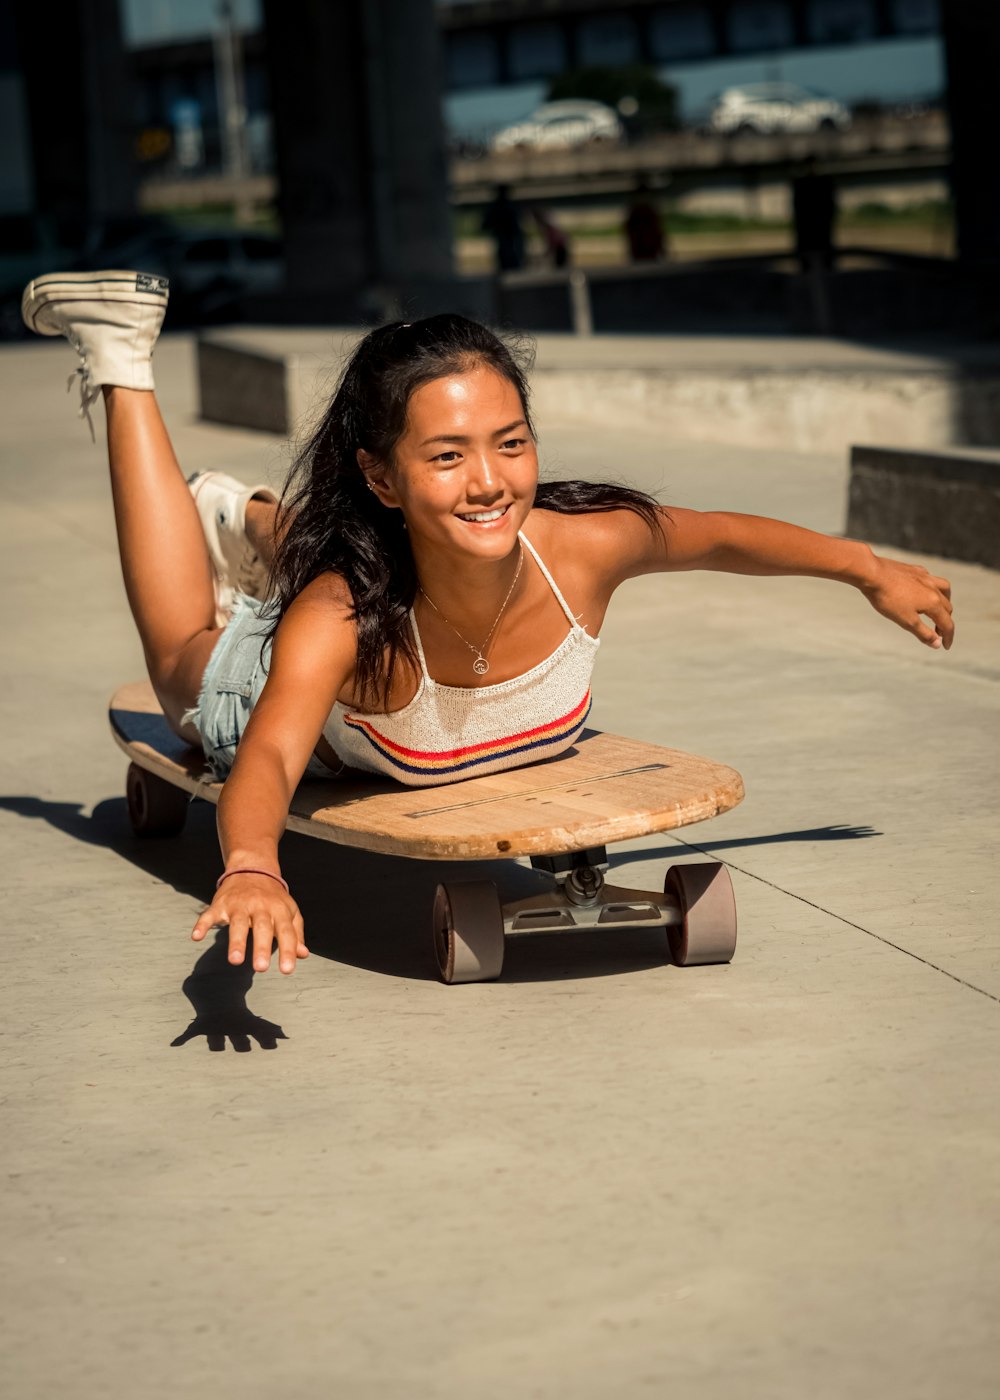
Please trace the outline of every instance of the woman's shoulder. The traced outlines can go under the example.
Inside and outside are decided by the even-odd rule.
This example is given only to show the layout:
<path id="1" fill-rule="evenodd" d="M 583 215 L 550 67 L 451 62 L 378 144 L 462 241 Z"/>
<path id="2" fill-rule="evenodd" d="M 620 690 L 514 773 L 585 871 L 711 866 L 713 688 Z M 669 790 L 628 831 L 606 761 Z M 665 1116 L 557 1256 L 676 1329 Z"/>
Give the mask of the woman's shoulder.
<path id="1" fill-rule="evenodd" d="M 623 559 L 632 555 L 638 544 L 648 542 L 651 527 L 636 511 L 626 507 L 568 513 L 544 507 L 537 507 L 530 512 L 525 527 L 525 535 L 548 563 L 546 552 L 557 562 L 563 558 L 571 565 L 582 564 L 591 570 L 606 565 L 611 573 Z"/>
<path id="2" fill-rule="evenodd" d="M 275 632 L 272 669 L 284 678 L 293 677 L 297 684 L 312 684 L 319 678 L 338 676 L 337 689 L 352 676 L 357 652 L 357 631 L 352 599 L 345 581 L 335 573 L 318 575 L 298 593 L 285 610 Z"/>
<path id="3" fill-rule="evenodd" d="M 289 614 L 294 610 L 300 613 L 319 610 L 328 615 L 336 615 L 348 620 L 353 619 L 354 607 L 353 598 L 348 584 L 341 574 L 332 571 L 328 571 L 318 575 L 301 590 L 290 603 L 287 610 Z"/>
<path id="4" fill-rule="evenodd" d="M 283 638 L 294 638 L 299 646 L 305 641 L 312 645 L 325 644 L 339 650 L 356 648 L 357 626 L 353 599 L 348 585 L 340 574 L 326 572 L 311 580 L 291 601 L 285 609 L 276 632 L 276 644 Z"/>

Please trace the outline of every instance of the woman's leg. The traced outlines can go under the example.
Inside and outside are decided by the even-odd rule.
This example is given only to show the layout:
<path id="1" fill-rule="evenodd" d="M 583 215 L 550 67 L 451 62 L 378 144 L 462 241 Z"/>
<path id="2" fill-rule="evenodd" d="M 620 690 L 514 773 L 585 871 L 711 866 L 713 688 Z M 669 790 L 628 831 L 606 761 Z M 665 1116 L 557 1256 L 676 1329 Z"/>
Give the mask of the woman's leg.
<path id="1" fill-rule="evenodd" d="M 176 458 L 153 391 L 104 386 L 108 453 L 122 570 L 129 603 L 141 639 L 152 684 L 172 728 L 188 741 L 199 742 L 194 726 L 182 724 L 182 715 L 197 702 L 203 672 L 221 630 L 216 626 L 213 570 L 199 514 Z"/>
<path id="2" fill-rule="evenodd" d="M 254 497 L 247 503 L 245 521 L 246 534 L 253 547 L 268 569 L 273 561 L 277 540 L 276 528 L 278 507 L 274 501 Z"/>
<path id="3" fill-rule="evenodd" d="M 29 329 L 44 336 L 63 336 L 77 353 L 82 415 L 89 417 L 90 404 L 104 392 L 109 461 L 123 575 L 131 609 L 139 631 L 152 683 L 171 726 L 186 739 L 198 742 L 193 726 L 181 724 L 184 711 L 196 705 L 205 666 L 218 636 L 212 562 L 197 508 L 180 470 L 154 396 L 152 356 L 167 305 L 167 280 L 137 271 L 111 270 L 45 274 L 28 284 L 22 300 L 22 316 Z"/>

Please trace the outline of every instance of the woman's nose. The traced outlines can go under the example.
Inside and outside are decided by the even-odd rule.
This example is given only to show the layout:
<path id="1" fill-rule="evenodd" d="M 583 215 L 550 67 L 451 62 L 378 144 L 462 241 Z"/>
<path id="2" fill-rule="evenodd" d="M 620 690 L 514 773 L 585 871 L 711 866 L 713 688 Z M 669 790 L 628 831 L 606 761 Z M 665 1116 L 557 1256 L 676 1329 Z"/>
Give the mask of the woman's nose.
<path id="1" fill-rule="evenodd" d="M 482 454 L 471 463 L 467 483 L 468 493 L 489 496 L 494 496 L 500 493 L 502 488 L 495 465 L 490 459 L 489 454 Z"/>

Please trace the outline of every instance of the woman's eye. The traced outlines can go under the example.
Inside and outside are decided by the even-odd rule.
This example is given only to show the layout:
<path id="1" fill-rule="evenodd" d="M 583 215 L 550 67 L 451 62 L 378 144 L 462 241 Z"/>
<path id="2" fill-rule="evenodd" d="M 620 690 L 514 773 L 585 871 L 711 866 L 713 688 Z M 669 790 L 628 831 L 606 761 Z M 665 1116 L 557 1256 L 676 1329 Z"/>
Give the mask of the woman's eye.
<path id="1" fill-rule="evenodd" d="M 460 454 L 450 449 L 449 451 L 436 455 L 433 460 L 440 463 L 447 465 L 457 460 Z"/>
<path id="2" fill-rule="evenodd" d="M 526 439 L 516 438 L 511 438 L 500 445 L 502 449 L 515 449 L 524 445 Z"/>

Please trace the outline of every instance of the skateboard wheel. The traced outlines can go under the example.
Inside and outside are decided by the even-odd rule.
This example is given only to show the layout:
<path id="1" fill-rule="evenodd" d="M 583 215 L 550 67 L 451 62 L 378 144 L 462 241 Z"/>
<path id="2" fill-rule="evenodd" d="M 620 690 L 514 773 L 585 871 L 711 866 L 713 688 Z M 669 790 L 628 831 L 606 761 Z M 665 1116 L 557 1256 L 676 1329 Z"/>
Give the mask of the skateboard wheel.
<path id="1" fill-rule="evenodd" d="M 172 836 L 179 834 L 185 823 L 189 801 L 187 793 L 135 764 L 130 764 L 126 781 L 126 791 L 128 810 L 133 832 L 141 837 Z"/>
<path id="2" fill-rule="evenodd" d="M 730 962 L 735 952 L 737 933 L 736 908 L 730 875 L 725 865 L 716 861 L 672 866 L 665 876 L 664 893 L 678 904 L 684 916 L 682 924 L 669 926 L 668 933 L 672 961 L 679 966 L 706 965 Z"/>
<path id="3" fill-rule="evenodd" d="M 468 881 L 448 885 L 438 884 L 435 896 L 433 915 L 434 946 L 441 979 L 448 984 L 485 981 L 500 977 L 504 953 L 504 932 L 502 910 L 496 887 L 489 881 Z"/>

